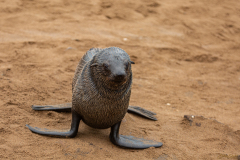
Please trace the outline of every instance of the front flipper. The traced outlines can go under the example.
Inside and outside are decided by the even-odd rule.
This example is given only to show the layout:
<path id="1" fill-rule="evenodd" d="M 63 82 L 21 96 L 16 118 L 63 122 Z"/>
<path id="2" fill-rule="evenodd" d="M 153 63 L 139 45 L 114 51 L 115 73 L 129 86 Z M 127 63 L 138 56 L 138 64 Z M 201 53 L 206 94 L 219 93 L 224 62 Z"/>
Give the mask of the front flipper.
<path id="1" fill-rule="evenodd" d="M 65 112 L 71 112 L 72 103 L 63 103 L 65 104 L 51 105 L 42 105 L 44 106 L 36 105 L 32 105 L 32 109 L 34 110 L 43 111 L 48 111 Z M 157 121 L 157 118 L 153 116 L 157 114 L 153 112 L 152 112 L 140 107 L 136 106 L 129 106 L 127 111 L 131 113 L 133 113 L 143 117 L 147 118 L 151 120 Z"/>
<path id="2" fill-rule="evenodd" d="M 128 108 L 128 112 L 133 113 L 138 115 L 152 120 L 157 121 L 157 118 L 153 116 L 157 114 L 153 112 L 152 112 L 140 107 L 136 106 L 129 106 Z"/>
<path id="3" fill-rule="evenodd" d="M 72 104 L 73 103 L 63 103 L 65 104 L 51 105 L 45 105 L 41 106 L 37 105 L 32 105 L 32 109 L 34 110 L 43 111 L 49 111 L 64 112 L 71 112 Z"/>
<path id="4" fill-rule="evenodd" d="M 129 136 L 119 135 L 119 130 L 121 122 L 121 121 L 111 127 L 110 140 L 112 143 L 118 146 L 126 148 L 137 149 L 143 149 L 151 147 L 160 147 L 163 145 L 161 142 L 151 141 L 153 140 L 148 140 L 141 138 L 137 138 L 133 136 Z"/>
<path id="5" fill-rule="evenodd" d="M 76 136 L 78 132 L 79 125 L 81 118 L 81 116 L 74 111 L 72 111 L 72 116 L 71 129 L 69 131 L 65 132 L 51 131 L 47 129 L 43 129 L 35 127 L 32 127 L 28 125 L 25 125 L 34 133 L 36 133 L 42 135 L 58 137 L 67 137 L 72 138 Z"/>

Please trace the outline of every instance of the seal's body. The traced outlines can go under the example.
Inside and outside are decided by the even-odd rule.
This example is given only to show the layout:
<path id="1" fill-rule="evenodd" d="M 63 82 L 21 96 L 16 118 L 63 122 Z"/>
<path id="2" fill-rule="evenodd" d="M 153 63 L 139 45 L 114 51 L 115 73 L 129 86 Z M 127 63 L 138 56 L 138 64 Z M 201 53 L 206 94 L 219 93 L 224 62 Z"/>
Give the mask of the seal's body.
<path id="1" fill-rule="evenodd" d="M 129 106 L 130 95 L 131 93 L 132 75 L 131 66 L 134 62 L 130 61 L 128 54 L 122 49 L 114 47 L 104 49 L 92 48 L 86 53 L 80 61 L 75 72 L 72 85 L 72 103 L 67 103 L 66 105 L 38 106 L 34 105 L 31 107 L 35 110 L 69 111 L 72 111 L 72 118 L 71 129 L 66 132 L 51 131 L 44 129 L 36 128 L 26 125 L 32 132 L 43 135 L 62 137 L 74 137 L 77 135 L 80 122 L 82 120 L 89 126 L 95 128 L 103 129 L 111 127 L 111 131 L 109 136 L 112 143 L 118 146 L 126 148 L 141 149 L 152 147 L 161 147 L 162 143 L 131 136 L 119 135 L 119 130 L 121 122 L 127 111 L 129 111 L 156 121 L 156 118 L 154 117 L 155 113 L 148 111 L 140 107 L 134 106 Z"/>
<path id="2" fill-rule="evenodd" d="M 101 129 L 108 128 L 118 122 L 122 120 L 126 113 L 128 108 L 130 99 L 132 78 L 131 63 L 130 59 L 127 53 L 123 50 L 115 47 L 103 49 L 94 48 L 90 49 L 83 57 L 79 63 L 75 72 L 72 85 L 73 89 L 72 104 L 72 109 L 82 116 L 82 120 L 88 125 L 92 127 Z"/>

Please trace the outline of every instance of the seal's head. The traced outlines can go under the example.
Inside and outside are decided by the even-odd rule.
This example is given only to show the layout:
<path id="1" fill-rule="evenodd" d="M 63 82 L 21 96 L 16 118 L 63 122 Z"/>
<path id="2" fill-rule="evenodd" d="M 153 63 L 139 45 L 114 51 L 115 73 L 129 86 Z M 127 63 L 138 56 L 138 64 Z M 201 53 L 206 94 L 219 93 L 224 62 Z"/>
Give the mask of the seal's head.
<path id="1" fill-rule="evenodd" d="M 133 63 L 130 59 L 129 55 L 123 50 L 119 48 L 115 47 L 112 47 L 104 49 L 97 55 L 96 56 L 94 62 L 91 66 L 96 68 L 96 71 L 99 77 L 103 84 L 105 84 L 107 88 L 115 90 L 116 89 L 118 89 L 130 80 L 131 80 L 132 73 L 131 68 L 131 63 Z"/>

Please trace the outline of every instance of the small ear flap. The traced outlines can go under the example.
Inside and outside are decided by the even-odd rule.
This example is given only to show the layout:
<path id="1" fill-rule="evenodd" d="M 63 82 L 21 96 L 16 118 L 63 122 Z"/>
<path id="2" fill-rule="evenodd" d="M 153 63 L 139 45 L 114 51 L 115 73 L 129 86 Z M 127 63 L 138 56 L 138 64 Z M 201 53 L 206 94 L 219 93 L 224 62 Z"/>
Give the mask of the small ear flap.
<path id="1" fill-rule="evenodd" d="M 130 60 L 131 64 L 135 64 L 135 62 L 131 61 Z"/>
<path id="2" fill-rule="evenodd" d="M 99 65 L 96 63 L 94 63 L 90 66 L 93 67 Z"/>

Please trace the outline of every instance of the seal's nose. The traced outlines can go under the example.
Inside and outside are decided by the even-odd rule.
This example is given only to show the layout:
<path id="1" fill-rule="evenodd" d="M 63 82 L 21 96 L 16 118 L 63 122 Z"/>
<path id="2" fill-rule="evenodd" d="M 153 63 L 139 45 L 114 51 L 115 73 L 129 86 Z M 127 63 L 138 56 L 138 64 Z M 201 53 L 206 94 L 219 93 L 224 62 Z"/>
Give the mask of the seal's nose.
<path id="1" fill-rule="evenodd" d="M 118 74 L 114 76 L 114 81 L 121 82 L 125 80 L 126 78 L 126 74 L 124 73 L 120 73 L 122 74 Z"/>

